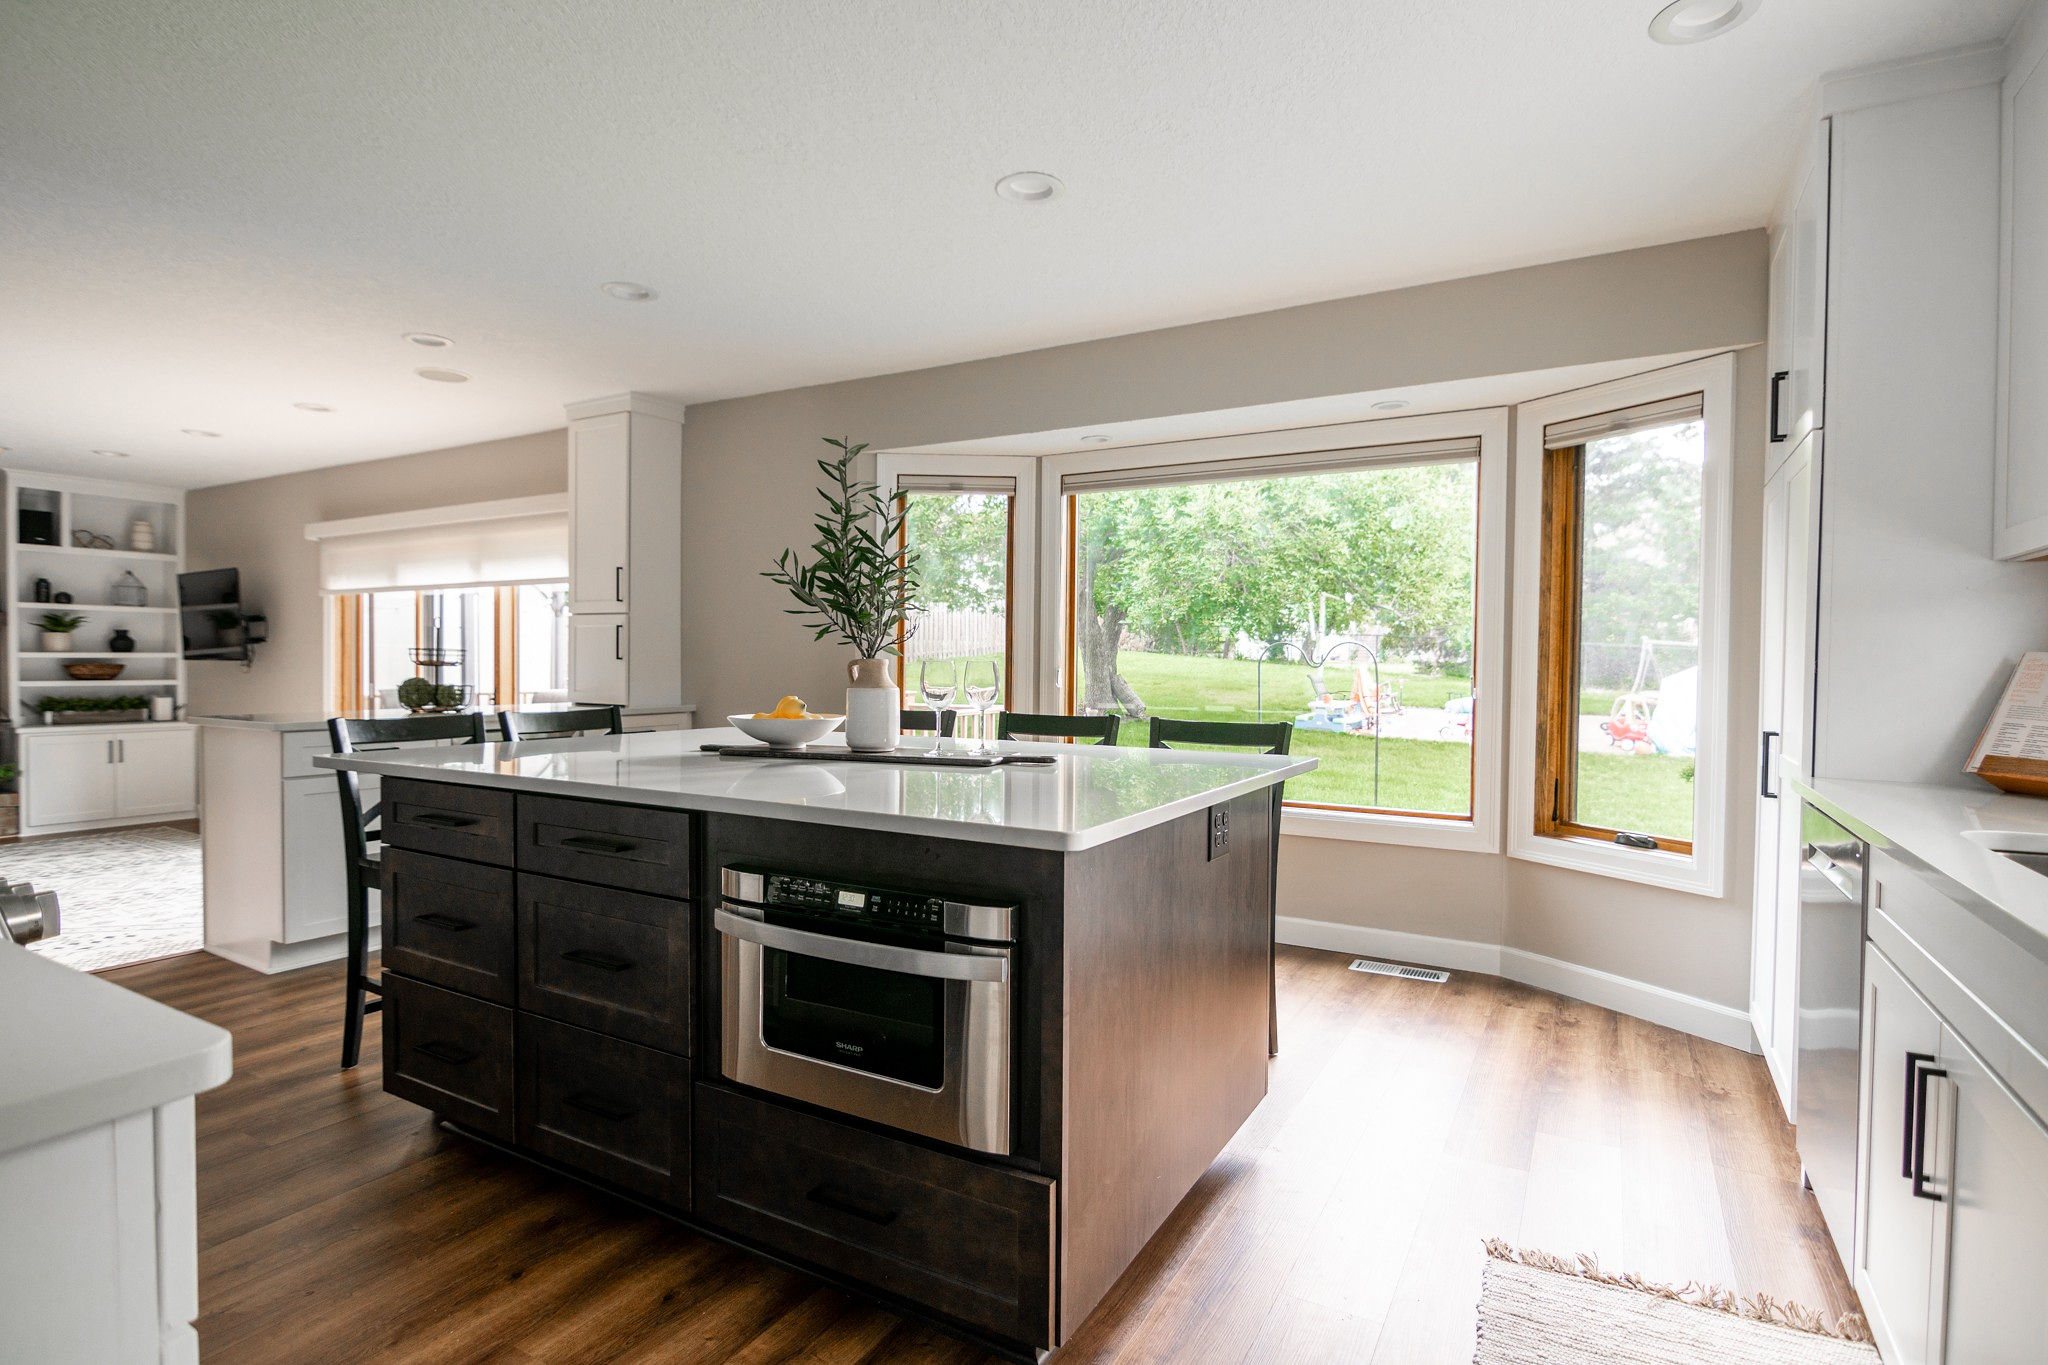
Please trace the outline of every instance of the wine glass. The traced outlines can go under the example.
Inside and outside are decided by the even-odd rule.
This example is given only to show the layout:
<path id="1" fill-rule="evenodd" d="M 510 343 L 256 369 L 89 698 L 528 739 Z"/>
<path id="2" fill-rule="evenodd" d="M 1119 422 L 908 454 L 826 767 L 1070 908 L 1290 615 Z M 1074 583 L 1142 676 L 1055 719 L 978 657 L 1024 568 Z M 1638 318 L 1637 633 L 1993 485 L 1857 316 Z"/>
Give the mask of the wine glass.
<path id="1" fill-rule="evenodd" d="M 994 703 L 1000 688 L 1000 668 L 994 660 L 978 659 L 966 662 L 962 675 L 962 686 L 970 702 L 975 718 L 976 752 L 986 751 L 985 718 Z"/>
<path id="2" fill-rule="evenodd" d="M 932 709 L 937 719 L 934 747 L 935 751 L 943 748 L 946 729 L 944 717 L 958 689 L 958 675 L 955 661 L 929 658 L 920 662 L 919 682 L 921 694 L 926 705 Z"/>

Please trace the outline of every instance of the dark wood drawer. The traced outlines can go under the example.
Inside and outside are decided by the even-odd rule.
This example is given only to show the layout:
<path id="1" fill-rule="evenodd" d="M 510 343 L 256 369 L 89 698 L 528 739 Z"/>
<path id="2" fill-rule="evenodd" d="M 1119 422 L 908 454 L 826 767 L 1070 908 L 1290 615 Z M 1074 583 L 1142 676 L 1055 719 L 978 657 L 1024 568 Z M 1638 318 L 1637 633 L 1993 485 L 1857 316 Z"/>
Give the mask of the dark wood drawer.
<path id="1" fill-rule="evenodd" d="M 1023 1343 L 1050 1346 L 1054 1182 L 1043 1177 L 954 1157 L 764 1102 L 713 1085 L 696 1088 L 695 1214 L 709 1223 Z"/>
<path id="2" fill-rule="evenodd" d="M 526 1147 L 605 1180 L 685 1210 L 690 1202 L 690 1081 L 688 1060 L 524 1013 L 519 1016 L 519 1139 Z"/>
<path id="3" fill-rule="evenodd" d="M 511 870 L 387 847 L 382 868 L 384 942 L 383 963 L 388 970 L 509 1006 L 518 998 L 515 965 L 515 875 Z"/>
<path id="4" fill-rule="evenodd" d="M 513 796 L 509 791 L 387 777 L 382 786 L 382 809 L 378 820 L 386 845 L 508 867 L 513 865 Z"/>
<path id="5" fill-rule="evenodd" d="M 519 817 L 518 865 L 521 870 L 680 899 L 690 897 L 690 820 L 681 812 L 521 794 L 517 801 Z"/>
<path id="6" fill-rule="evenodd" d="M 691 1052 L 693 914 L 688 903 L 521 873 L 518 878 L 520 964 L 519 1007 L 562 1021 L 685 1056 Z"/>
<path id="7" fill-rule="evenodd" d="M 383 979 L 383 1089 L 496 1138 L 512 1141 L 515 1134 L 514 1081 L 514 1011 L 387 972 Z"/>

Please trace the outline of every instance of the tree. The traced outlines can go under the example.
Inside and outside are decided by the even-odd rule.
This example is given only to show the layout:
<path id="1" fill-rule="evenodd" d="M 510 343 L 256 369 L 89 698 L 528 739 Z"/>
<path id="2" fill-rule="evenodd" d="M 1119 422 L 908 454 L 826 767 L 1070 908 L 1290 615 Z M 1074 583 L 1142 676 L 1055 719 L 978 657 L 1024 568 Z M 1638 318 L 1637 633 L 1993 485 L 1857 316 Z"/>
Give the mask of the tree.
<path id="1" fill-rule="evenodd" d="M 1010 503 L 1008 496 L 982 493 L 926 494 L 908 495 L 905 526 L 907 543 L 920 557 L 920 607 L 942 606 L 958 610 L 989 611 L 1005 609 Z"/>

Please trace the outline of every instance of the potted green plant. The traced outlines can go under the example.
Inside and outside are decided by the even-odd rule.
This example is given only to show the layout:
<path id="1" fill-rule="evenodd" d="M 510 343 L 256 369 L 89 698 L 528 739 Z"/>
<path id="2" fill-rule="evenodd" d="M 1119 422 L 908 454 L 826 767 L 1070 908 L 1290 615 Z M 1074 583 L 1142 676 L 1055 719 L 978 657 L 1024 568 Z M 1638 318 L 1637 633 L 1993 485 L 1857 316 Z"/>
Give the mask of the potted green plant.
<path id="1" fill-rule="evenodd" d="M 849 662 L 845 710 L 846 744 L 857 751 L 893 750 L 900 735 L 900 693 L 889 671 L 889 658 L 913 629 L 917 555 L 899 546 L 905 513 L 901 504 L 882 498 L 875 484 L 854 479 L 853 464 L 867 446 L 825 438 L 841 454 L 816 462 L 831 485 L 817 489 L 826 506 L 813 523 L 817 534 L 809 561 L 786 549 L 763 576 L 787 589 L 800 605 L 787 611 L 813 627 L 816 640 L 836 636 L 857 651 L 858 659 Z"/>
<path id="2" fill-rule="evenodd" d="M 41 645 L 44 652 L 69 652 L 72 647 L 72 634 L 87 618 L 81 614 L 51 610 L 41 615 L 38 624 L 41 634 Z"/>
<path id="3" fill-rule="evenodd" d="M 14 789 L 19 770 L 14 764 L 0 763 L 0 837 L 11 837 L 19 833 L 19 808 L 20 796 Z"/>
<path id="4" fill-rule="evenodd" d="M 148 697 L 137 695 L 113 696 L 43 696 L 35 704 L 46 725 L 87 724 L 142 721 L 148 719 Z"/>

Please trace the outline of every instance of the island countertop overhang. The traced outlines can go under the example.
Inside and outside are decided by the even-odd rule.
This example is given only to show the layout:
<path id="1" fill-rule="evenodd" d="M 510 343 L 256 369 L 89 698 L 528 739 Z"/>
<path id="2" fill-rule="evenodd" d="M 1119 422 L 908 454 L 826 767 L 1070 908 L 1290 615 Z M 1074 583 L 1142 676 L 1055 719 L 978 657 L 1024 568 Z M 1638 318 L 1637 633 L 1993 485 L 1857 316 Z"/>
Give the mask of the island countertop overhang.
<path id="1" fill-rule="evenodd" d="M 653 807 L 741 815 L 1069 852 L 1089 849 L 1305 774 L 1317 765 L 1312 758 L 1220 752 L 1004 742 L 1004 750 L 1054 754 L 1057 764 L 969 769 L 862 762 L 733 758 L 704 753 L 702 745 L 749 742 L 734 729 L 716 728 L 476 746 L 437 747 L 314 757 L 316 766 L 396 777 Z M 936 742 L 911 738 L 906 746 Z"/>

